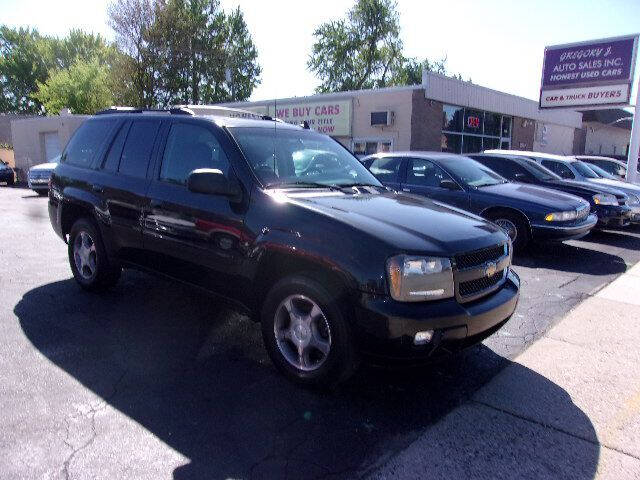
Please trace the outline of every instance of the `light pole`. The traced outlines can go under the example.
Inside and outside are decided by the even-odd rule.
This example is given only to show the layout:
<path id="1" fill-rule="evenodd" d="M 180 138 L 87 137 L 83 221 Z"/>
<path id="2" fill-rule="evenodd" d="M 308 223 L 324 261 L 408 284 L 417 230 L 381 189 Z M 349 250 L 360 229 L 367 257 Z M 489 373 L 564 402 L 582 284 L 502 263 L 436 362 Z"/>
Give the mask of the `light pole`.
<path id="1" fill-rule="evenodd" d="M 640 82 L 639 80 L 637 91 L 636 101 L 632 125 L 629 152 L 628 150 L 627 169 L 626 180 L 633 183 L 637 180 L 638 174 L 637 170 L 638 162 L 638 157 L 640 146 Z"/>

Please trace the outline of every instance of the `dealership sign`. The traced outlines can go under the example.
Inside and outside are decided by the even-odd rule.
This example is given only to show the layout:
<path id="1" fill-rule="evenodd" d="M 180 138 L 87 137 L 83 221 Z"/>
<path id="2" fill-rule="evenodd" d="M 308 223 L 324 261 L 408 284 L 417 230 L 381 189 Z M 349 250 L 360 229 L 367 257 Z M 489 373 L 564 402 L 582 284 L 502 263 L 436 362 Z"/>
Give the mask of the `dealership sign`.
<path id="1" fill-rule="evenodd" d="M 602 105 L 622 105 L 629 104 L 631 87 L 634 72 L 638 36 L 628 36 L 549 47 L 545 49 L 540 100 L 540 108 L 571 107 L 584 107 Z"/>
<path id="2" fill-rule="evenodd" d="M 332 101 L 308 103 L 306 102 L 291 102 L 271 104 L 267 107 L 257 107 L 268 110 L 260 112 L 282 120 L 288 123 L 297 124 L 301 124 L 306 121 L 313 130 L 332 136 L 351 136 L 351 100 L 343 100 L 341 101 Z"/>

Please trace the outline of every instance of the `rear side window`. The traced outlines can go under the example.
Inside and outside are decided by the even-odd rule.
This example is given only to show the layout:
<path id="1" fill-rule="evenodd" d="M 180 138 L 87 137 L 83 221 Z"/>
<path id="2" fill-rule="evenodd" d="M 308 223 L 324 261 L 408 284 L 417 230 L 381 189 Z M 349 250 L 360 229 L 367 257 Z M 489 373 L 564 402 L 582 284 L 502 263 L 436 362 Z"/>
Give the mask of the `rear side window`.
<path id="1" fill-rule="evenodd" d="M 103 165 L 103 169 L 112 172 L 117 172 L 122 151 L 129 127 L 129 122 L 124 122 L 117 134 L 111 145 L 108 153 Z"/>
<path id="2" fill-rule="evenodd" d="M 368 169 L 382 182 L 399 182 L 399 173 L 402 162 L 402 158 L 394 157 L 380 157 L 373 160 Z"/>
<path id="3" fill-rule="evenodd" d="M 112 129 L 116 125 L 117 119 L 110 120 L 88 121 L 80 126 L 69 142 L 62 157 L 62 161 L 70 165 L 81 167 L 90 167 L 103 145 Z"/>
<path id="4" fill-rule="evenodd" d="M 451 177 L 438 166 L 429 161 L 421 159 L 411 159 L 407 171 L 407 184 L 414 185 L 432 187 L 440 187 L 442 180 L 451 180 Z"/>
<path id="5" fill-rule="evenodd" d="M 128 133 L 121 157 L 118 172 L 125 175 L 140 178 L 145 178 L 159 124 L 159 122 L 152 120 L 142 120 L 133 122 Z"/>
<path id="6" fill-rule="evenodd" d="M 163 158 L 160 174 L 160 179 L 169 182 L 186 185 L 188 175 L 195 169 L 203 168 L 218 169 L 226 176 L 229 170 L 229 162 L 214 134 L 207 128 L 193 124 L 177 123 L 172 126 L 168 136 Z"/>
<path id="7" fill-rule="evenodd" d="M 565 179 L 575 179 L 575 176 L 567 166 L 559 162 L 548 160 L 542 160 L 542 165 L 555 173 L 561 177 Z"/>

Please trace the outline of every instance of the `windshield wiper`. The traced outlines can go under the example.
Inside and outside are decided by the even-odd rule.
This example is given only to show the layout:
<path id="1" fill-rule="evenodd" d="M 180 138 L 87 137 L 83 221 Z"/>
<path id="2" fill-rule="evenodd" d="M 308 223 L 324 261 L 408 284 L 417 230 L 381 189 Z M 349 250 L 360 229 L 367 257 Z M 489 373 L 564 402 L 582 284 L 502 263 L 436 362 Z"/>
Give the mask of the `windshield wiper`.
<path id="1" fill-rule="evenodd" d="M 275 182 L 267 184 L 265 188 L 292 187 L 298 186 L 303 187 L 322 188 L 333 189 L 339 189 L 340 187 L 330 184 L 324 184 L 319 182 L 299 181 L 293 181 L 291 182 Z"/>

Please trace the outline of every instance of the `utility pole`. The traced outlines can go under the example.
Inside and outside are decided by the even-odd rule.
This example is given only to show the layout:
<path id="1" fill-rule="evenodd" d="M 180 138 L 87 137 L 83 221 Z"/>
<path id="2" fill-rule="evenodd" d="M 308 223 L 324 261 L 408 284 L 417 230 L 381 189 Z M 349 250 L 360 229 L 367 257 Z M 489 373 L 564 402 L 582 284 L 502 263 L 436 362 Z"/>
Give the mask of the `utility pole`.
<path id="1" fill-rule="evenodd" d="M 638 79 L 638 83 L 636 95 L 636 100 L 632 125 L 630 144 L 628 153 L 627 166 L 626 180 L 630 182 L 636 182 L 638 179 L 638 174 L 637 170 L 640 145 L 640 79 Z"/>

